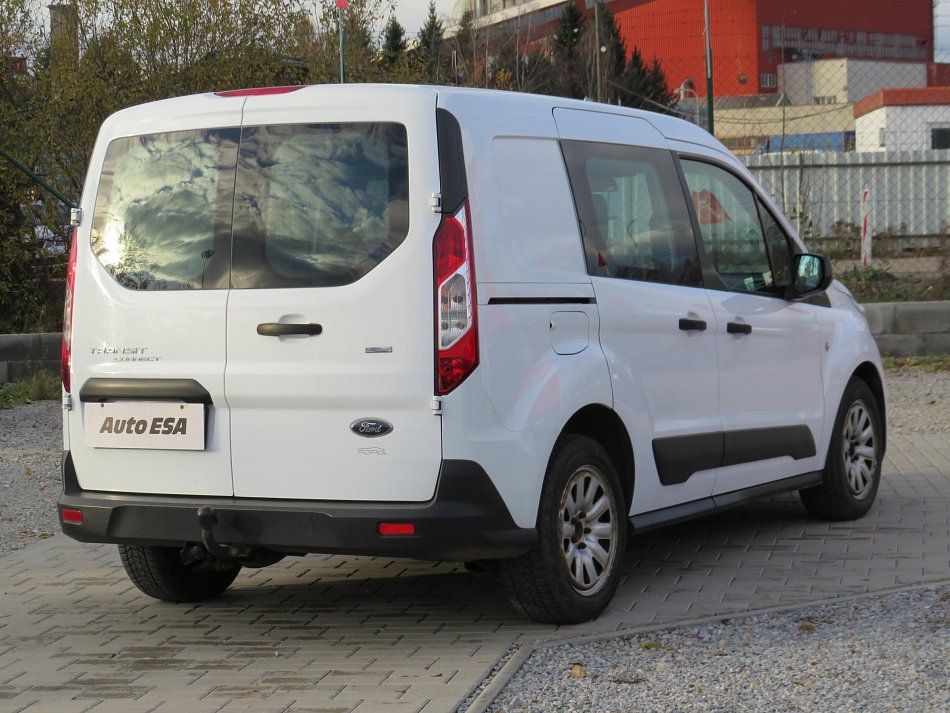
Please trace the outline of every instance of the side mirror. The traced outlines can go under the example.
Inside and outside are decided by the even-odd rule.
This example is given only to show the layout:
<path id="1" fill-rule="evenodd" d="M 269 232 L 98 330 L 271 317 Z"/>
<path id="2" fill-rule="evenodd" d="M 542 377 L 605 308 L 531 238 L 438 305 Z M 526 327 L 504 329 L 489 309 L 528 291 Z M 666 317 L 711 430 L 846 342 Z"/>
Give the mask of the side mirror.
<path id="1" fill-rule="evenodd" d="M 830 286 L 832 279 L 832 269 L 830 261 L 826 256 L 806 253 L 793 256 L 793 284 L 787 289 L 791 299 L 826 290 Z"/>

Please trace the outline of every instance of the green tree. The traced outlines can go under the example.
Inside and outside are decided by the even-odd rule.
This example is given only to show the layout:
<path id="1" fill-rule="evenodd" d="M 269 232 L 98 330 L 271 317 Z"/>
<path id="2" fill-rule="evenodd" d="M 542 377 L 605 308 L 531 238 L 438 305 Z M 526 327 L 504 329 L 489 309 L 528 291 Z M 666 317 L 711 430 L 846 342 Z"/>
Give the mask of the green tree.
<path id="1" fill-rule="evenodd" d="M 552 68 L 554 76 L 552 87 L 552 92 L 560 96 L 582 99 L 585 95 L 581 79 L 584 75 L 584 66 L 580 53 L 579 45 L 583 26 L 583 17 L 575 2 L 571 1 L 566 4 L 559 20 L 557 29 L 552 41 Z"/>
<path id="2" fill-rule="evenodd" d="M 385 68 L 392 68 L 399 64 L 404 58 L 406 47 L 405 30 L 394 15 L 389 20 L 384 31 L 384 38 L 380 61 Z"/>
<path id="3" fill-rule="evenodd" d="M 626 64 L 626 47 L 615 18 L 609 9 L 598 3 L 588 15 L 584 22 L 580 44 L 580 55 L 586 66 L 586 97 L 610 103 L 616 103 L 617 97 L 615 82 L 623 74 Z"/>
<path id="4" fill-rule="evenodd" d="M 430 0 L 425 21 L 418 33 L 415 54 L 416 63 L 423 68 L 429 80 L 433 83 L 441 83 L 445 69 L 443 52 L 444 36 L 444 28 L 442 20 L 437 17 L 434 0 Z"/>
<path id="5" fill-rule="evenodd" d="M 671 114 L 676 104 L 676 97 L 668 88 L 666 78 L 658 59 L 654 57 L 651 64 L 647 67 L 638 48 L 634 48 L 623 73 L 616 83 L 617 94 L 622 105 L 630 107 Z"/>

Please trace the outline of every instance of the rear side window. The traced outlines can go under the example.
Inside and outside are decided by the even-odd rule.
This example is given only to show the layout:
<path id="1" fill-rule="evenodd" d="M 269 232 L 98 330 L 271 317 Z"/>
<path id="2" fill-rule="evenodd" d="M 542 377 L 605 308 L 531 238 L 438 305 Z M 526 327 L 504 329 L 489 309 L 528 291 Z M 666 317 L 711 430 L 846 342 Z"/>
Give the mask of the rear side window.
<path id="1" fill-rule="evenodd" d="M 239 128 L 199 130 L 120 138 L 110 142 L 101 176 L 92 228 L 92 248 L 99 261 L 121 286 L 138 290 L 175 290 L 226 287 L 229 258 L 230 217 Z"/>
<path id="2" fill-rule="evenodd" d="M 173 132 L 116 139 L 108 147 L 98 192 L 92 231 L 92 248 L 100 262 L 123 287 L 142 290 L 167 290 L 229 288 L 331 287 L 355 282 L 384 260 L 407 236 L 409 223 L 407 134 L 404 126 L 392 123 L 349 123 L 345 124 L 280 125 Z"/>
<path id="3" fill-rule="evenodd" d="M 684 196 L 671 154 L 662 150 L 578 141 L 563 141 L 562 146 L 578 216 L 590 275 L 692 286 L 699 286 L 701 274 L 697 249 Z"/>
<path id="4" fill-rule="evenodd" d="M 240 288 L 327 287 L 352 283 L 367 274 L 403 242 L 408 232 L 408 169 L 406 129 L 402 125 L 387 123 L 354 123 L 348 124 L 286 125 L 247 127 L 243 130 L 238 164 L 234 220 L 233 287 Z"/>

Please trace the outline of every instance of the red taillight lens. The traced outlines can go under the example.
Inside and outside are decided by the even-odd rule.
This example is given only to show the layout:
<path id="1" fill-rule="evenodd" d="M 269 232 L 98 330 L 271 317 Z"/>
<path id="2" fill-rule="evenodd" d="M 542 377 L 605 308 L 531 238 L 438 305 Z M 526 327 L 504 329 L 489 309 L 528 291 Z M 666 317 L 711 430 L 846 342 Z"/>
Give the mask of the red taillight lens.
<path id="1" fill-rule="evenodd" d="M 77 239 L 78 229 L 74 229 L 70 250 L 66 277 L 62 347 L 61 351 L 62 365 L 62 382 L 64 390 L 69 393 L 71 389 L 70 371 L 71 367 L 71 340 L 73 309 L 73 302 L 77 252 Z"/>
<path id="2" fill-rule="evenodd" d="M 443 395 L 455 389 L 477 366 L 479 361 L 475 277 L 469 208 L 467 200 L 455 215 L 443 217 L 434 239 L 434 263 L 435 271 L 437 351 L 436 366 L 436 394 Z"/>
<path id="3" fill-rule="evenodd" d="M 61 512 L 61 517 L 63 522 L 75 524 L 82 524 L 84 520 L 82 510 L 64 508 Z"/>
<path id="4" fill-rule="evenodd" d="M 415 535 L 415 525 L 412 523 L 379 523 L 378 528 L 379 534 L 383 536 L 402 536 Z"/>

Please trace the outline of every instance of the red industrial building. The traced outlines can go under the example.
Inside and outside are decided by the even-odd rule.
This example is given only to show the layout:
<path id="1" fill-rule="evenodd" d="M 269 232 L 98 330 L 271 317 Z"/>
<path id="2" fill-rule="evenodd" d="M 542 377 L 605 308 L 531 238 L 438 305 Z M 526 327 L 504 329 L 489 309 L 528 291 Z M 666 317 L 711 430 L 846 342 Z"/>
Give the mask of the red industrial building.
<path id="1" fill-rule="evenodd" d="M 844 58 L 898 62 L 934 63 L 933 0 L 709 0 L 715 95 L 720 96 L 761 94 L 777 91 L 777 66 L 783 62 L 828 58 Z M 617 0 L 605 4 L 616 18 L 629 51 L 636 45 L 645 59 L 659 58 L 671 87 L 678 87 L 684 79 L 691 78 L 700 97 L 705 95 L 704 0 Z"/>
<path id="2" fill-rule="evenodd" d="M 715 96 L 736 96 L 775 93 L 778 89 L 778 67 L 781 63 L 833 58 L 929 64 L 928 85 L 947 85 L 950 75 L 947 65 L 934 65 L 934 28 L 932 0 L 709 0 Z M 660 61 L 672 90 L 691 78 L 698 96 L 705 96 L 704 0 L 599 0 L 615 17 L 629 53 L 636 46 L 648 63 L 654 56 Z M 526 44 L 545 43 L 556 31 L 558 20 L 566 3 L 562 0 L 469 0 L 482 25 L 511 31 L 517 25 Z M 593 12 L 595 0 L 567 0 L 576 2 L 583 15 Z"/>

